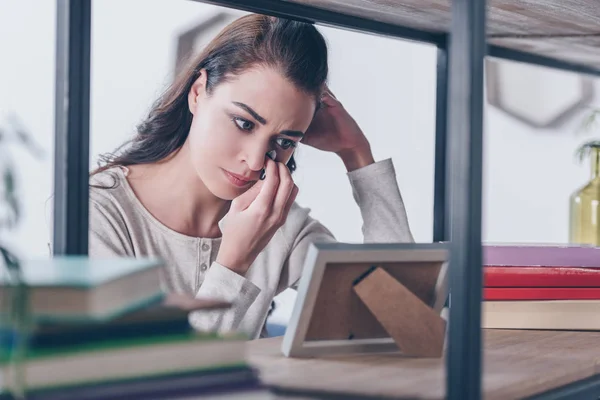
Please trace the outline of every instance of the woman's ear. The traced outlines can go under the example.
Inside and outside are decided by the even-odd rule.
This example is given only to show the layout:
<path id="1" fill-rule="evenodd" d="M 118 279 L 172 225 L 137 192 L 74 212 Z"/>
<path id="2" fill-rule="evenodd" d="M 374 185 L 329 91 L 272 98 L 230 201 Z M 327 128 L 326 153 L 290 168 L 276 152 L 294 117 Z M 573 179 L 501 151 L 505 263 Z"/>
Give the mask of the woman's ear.
<path id="1" fill-rule="evenodd" d="M 199 101 L 206 96 L 206 92 L 207 72 L 204 68 L 199 73 L 198 77 L 193 84 L 188 94 L 188 104 L 190 112 L 194 115 Z"/>

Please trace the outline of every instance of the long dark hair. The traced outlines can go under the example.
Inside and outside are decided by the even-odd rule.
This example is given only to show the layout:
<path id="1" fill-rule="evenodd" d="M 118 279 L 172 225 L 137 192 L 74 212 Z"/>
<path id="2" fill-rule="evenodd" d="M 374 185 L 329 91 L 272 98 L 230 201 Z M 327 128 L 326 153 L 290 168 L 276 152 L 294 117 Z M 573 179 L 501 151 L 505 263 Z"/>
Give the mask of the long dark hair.
<path id="1" fill-rule="evenodd" d="M 238 19 L 227 26 L 182 70 L 164 93 L 153 105 L 147 117 L 138 125 L 136 135 L 113 153 L 101 155 L 99 165 L 92 173 L 92 175 L 115 166 L 124 166 L 157 162 L 164 159 L 182 147 L 188 136 L 192 120 L 192 115 L 188 107 L 188 94 L 203 68 L 207 74 L 206 90 L 209 95 L 217 85 L 253 66 L 262 65 L 276 68 L 297 87 L 307 93 L 315 95 L 317 102 L 328 74 L 327 46 L 323 37 L 312 24 L 255 14 L 251 14 Z M 287 165 L 292 172 L 297 168 L 293 156 Z"/>

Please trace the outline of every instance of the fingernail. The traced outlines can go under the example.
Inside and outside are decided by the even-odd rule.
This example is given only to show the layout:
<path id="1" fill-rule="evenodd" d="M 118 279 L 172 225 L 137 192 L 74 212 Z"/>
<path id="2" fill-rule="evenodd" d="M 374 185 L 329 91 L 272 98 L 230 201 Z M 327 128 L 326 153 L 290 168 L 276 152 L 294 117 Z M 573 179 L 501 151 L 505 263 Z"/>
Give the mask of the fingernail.
<path id="1" fill-rule="evenodd" d="M 265 169 L 262 169 L 261 171 L 260 180 L 264 180 L 266 176 L 266 172 Z"/>
<path id="2" fill-rule="evenodd" d="M 276 151 L 274 150 L 272 150 L 266 153 L 267 157 L 268 157 L 272 160 L 274 161 L 276 157 Z"/>

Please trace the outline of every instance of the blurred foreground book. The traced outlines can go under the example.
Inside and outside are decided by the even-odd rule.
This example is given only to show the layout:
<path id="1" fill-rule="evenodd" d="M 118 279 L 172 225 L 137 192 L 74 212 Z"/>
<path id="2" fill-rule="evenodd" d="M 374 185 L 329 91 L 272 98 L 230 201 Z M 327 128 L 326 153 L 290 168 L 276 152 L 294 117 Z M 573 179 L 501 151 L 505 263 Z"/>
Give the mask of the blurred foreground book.
<path id="1" fill-rule="evenodd" d="M 173 398 L 189 393 L 209 393 L 251 391 L 261 389 L 257 373 L 246 363 L 245 350 L 246 337 L 241 335 L 223 335 L 193 330 L 188 321 L 188 312 L 208 312 L 229 307 L 228 303 L 215 299 L 199 299 L 173 294 L 164 294 L 160 288 L 160 261 L 135 259 L 95 260 L 82 257 L 60 257 L 49 260 L 21 264 L 21 274 L 27 295 L 29 315 L 26 320 L 14 312 L 23 308 L 15 294 L 18 287 L 14 281 L 3 280 L 1 288 L 3 301 L 3 322 L 0 328 L 0 370 L 3 394 L 25 393 L 28 399 L 54 399 Z M 29 321 L 26 332 L 16 321 Z"/>
<path id="2" fill-rule="evenodd" d="M 93 259 L 82 256 L 63 256 L 45 260 L 27 260 L 20 263 L 18 279 L 27 287 L 28 311 L 35 320 L 46 320 L 72 322 L 87 320 L 108 320 L 161 299 L 164 295 L 160 286 L 162 261 L 158 259 L 117 258 L 113 259 Z M 8 306 L 1 309 L 5 312 L 16 305 L 8 304 L 18 282 L 14 282 L 14 277 L 4 272 L 0 277 L 0 295 L 4 304 Z"/>

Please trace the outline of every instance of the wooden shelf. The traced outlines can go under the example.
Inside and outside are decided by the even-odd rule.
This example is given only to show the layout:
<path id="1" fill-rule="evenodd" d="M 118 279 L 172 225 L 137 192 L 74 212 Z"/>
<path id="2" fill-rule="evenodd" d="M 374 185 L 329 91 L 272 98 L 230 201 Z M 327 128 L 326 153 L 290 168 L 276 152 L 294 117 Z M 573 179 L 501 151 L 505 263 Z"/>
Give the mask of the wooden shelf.
<path id="1" fill-rule="evenodd" d="M 587 36 L 585 37 L 552 37 L 536 38 L 532 37 L 510 38 L 496 38 L 488 39 L 488 43 L 503 47 L 521 51 L 592 68 L 600 69 L 600 36 Z"/>
<path id="2" fill-rule="evenodd" d="M 445 359 L 407 358 L 397 354 L 330 357 L 317 359 L 297 359 L 284 357 L 281 353 L 281 337 L 250 342 L 247 346 L 250 362 L 259 369 L 265 383 L 285 391 L 301 393 L 324 393 L 335 395 L 422 399 L 445 399 Z M 505 400 L 529 397 L 600 373 L 600 332 L 534 331 L 504 330 L 483 330 L 483 357 L 482 380 L 483 398 Z"/>
<path id="3" fill-rule="evenodd" d="M 600 9 L 597 0 L 488 0 L 487 36 L 489 44 L 560 60 L 566 62 L 594 68 L 600 68 Z M 447 33 L 450 28 L 451 16 L 450 1 L 445 0 L 285 0 L 290 2 L 314 7 L 347 15 L 364 18 L 397 26 L 408 27 L 432 33 Z"/>

